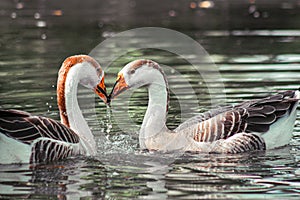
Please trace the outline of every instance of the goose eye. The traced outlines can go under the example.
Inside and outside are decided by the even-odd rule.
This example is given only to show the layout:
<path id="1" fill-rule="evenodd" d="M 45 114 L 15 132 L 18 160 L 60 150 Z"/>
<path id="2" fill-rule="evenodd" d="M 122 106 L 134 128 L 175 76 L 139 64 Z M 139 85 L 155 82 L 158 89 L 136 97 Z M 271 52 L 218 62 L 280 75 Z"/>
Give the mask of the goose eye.
<path id="1" fill-rule="evenodd" d="M 96 70 L 98 76 L 100 77 L 101 75 L 101 70 L 102 69 L 98 68 Z"/>
<path id="2" fill-rule="evenodd" d="M 135 72 L 134 68 L 132 71 L 131 69 L 129 73 L 131 74 L 134 74 Z"/>

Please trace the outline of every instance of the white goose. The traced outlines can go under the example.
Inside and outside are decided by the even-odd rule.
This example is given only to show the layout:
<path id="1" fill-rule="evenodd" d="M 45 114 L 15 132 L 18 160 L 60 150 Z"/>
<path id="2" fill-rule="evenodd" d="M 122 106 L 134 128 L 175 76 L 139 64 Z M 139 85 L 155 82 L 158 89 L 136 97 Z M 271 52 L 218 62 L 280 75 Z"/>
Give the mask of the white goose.
<path id="1" fill-rule="evenodd" d="M 92 155 L 96 154 L 96 144 L 93 136 L 80 110 L 77 100 L 77 87 L 79 83 L 86 87 L 92 89 L 105 103 L 107 100 L 106 89 L 104 83 L 104 72 L 98 63 L 92 57 L 85 55 L 75 55 L 67 58 L 63 63 L 60 69 L 57 84 L 57 100 L 60 112 L 61 123 L 49 118 L 38 116 L 33 116 L 26 112 L 15 110 L 0 110 L 0 164 L 11 163 L 33 163 L 56 160 L 79 154 Z"/>
<path id="2" fill-rule="evenodd" d="M 296 111 L 299 99 L 299 91 L 288 91 L 284 92 L 258 100 L 247 101 L 235 106 L 229 106 L 209 111 L 189 119 L 174 130 L 170 130 L 165 126 L 168 107 L 168 85 L 166 77 L 160 66 L 156 63 L 150 60 L 137 60 L 128 64 L 118 73 L 118 77 L 109 98 L 108 102 L 121 93 L 130 88 L 137 88 L 143 86 L 148 87 L 149 97 L 148 107 L 143 120 L 139 135 L 140 147 L 144 149 L 168 151 L 176 150 L 205 152 L 214 153 L 239 153 L 254 150 L 265 150 L 287 145 L 291 139 L 296 116 Z"/>

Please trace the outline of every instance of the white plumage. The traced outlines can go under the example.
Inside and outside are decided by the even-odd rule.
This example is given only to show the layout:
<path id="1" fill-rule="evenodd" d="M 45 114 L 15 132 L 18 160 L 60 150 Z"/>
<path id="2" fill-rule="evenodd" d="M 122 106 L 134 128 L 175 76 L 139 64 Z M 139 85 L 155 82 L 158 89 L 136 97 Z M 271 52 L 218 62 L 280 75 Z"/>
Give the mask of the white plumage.
<path id="1" fill-rule="evenodd" d="M 239 153 L 247 151 L 270 149 L 286 145 L 288 144 L 291 138 L 296 117 L 296 112 L 299 100 L 299 91 L 286 91 L 261 99 L 249 101 L 233 106 L 228 106 L 212 110 L 198 115 L 190 119 L 183 123 L 174 130 L 169 130 L 166 126 L 166 118 L 168 107 L 168 83 L 165 74 L 158 64 L 150 60 L 137 60 L 128 64 L 119 72 L 118 77 L 110 96 L 111 99 L 128 89 L 144 86 L 148 87 L 149 97 L 148 107 L 139 134 L 140 146 L 144 149 L 169 151 L 173 150 L 194 151 L 214 153 Z"/>
<path id="2" fill-rule="evenodd" d="M 58 105 L 60 110 L 61 123 L 49 118 L 38 116 L 33 116 L 29 113 L 17 110 L 0 110 L 0 164 L 13 163 L 32 163 L 56 160 L 79 154 L 90 155 L 95 155 L 96 151 L 96 144 L 93 136 L 80 110 L 77 100 L 77 86 L 80 84 L 93 90 L 106 103 L 107 98 L 104 82 L 104 73 L 99 64 L 91 57 L 84 55 L 68 57 L 63 63 L 60 69 L 59 74 L 57 88 Z"/>

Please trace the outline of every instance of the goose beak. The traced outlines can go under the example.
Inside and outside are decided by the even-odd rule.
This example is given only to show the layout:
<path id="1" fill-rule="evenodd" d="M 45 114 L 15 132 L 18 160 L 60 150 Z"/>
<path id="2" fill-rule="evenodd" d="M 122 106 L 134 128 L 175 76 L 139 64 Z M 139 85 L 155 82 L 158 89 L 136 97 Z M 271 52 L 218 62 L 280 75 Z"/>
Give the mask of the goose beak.
<path id="1" fill-rule="evenodd" d="M 108 103 L 110 103 L 111 99 L 112 99 L 121 93 L 129 88 L 129 87 L 126 82 L 124 78 L 124 76 L 121 72 L 120 75 L 119 73 L 116 81 L 110 94 L 108 98 Z"/>
<path id="2" fill-rule="evenodd" d="M 104 103 L 107 103 L 108 97 L 106 92 L 106 88 L 104 82 L 104 77 L 103 77 L 98 85 L 94 88 L 94 92 L 102 99 Z"/>

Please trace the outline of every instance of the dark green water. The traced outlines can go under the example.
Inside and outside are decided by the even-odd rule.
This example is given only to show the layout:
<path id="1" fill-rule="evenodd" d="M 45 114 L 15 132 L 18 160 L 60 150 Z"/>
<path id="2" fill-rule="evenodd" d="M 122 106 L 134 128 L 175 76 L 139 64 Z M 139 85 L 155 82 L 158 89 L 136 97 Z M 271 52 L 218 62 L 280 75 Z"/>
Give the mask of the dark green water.
<path id="1" fill-rule="evenodd" d="M 213 7 L 208 9 L 199 8 L 198 1 L 167 1 L 160 6 L 153 7 L 148 1 L 125 1 L 121 3 L 114 1 L 97 3 L 89 0 L 84 3 L 67 1 L 63 3 L 59 1 L 1 1 L 0 6 L 0 93 L 0 109 L 19 109 L 59 120 L 56 98 L 56 82 L 58 70 L 63 60 L 68 56 L 81 53 L 87 54 L 102 41 L 121 31 L 144 26 L 155 26 L 175 29 L 189 36 L 198 42 L 206 49 L 222 77 L 222 80 L 210 80 L 217 90 L 222 83 L 224 87 L 221 93 L 209 94 L 203 78 L 193 71 L 190 65 L 183 57 L 158 49 L 145 49 L 128 52 L 114 61 L 107 69 L 106 80 L 108 91 L 110 91 L 118 71 L 128 62 L 141 57 L 151 58 L 162 64 L 169 66 L 188 80 L 196 96 L 185 90 L 186 85 L 177 74 L 168 77 L 171 88 L 186 91 L 178 94 L 171 93 L 170 106 L 167 125 L 174 129 L 182 120 L 180 102 L 181 97 L 189 106 L 182 117 L 187 118 L 211 108 L 211 98 L 222 104 L 229 104 L 264 96 L 281 90 L 296 89 L 300 86 L 300 23 L 299 1 L 274 1 L 273 4 L 263 1 L 252 4 L 248 2 L 241 4 L 236 1 L 213 1 Z M 142 121 L 147 102 L 146 90 L 140 89 L 132 94 L 129 105 L 129 115 L 135 124 L 124 133 L 106 106 L 95 97 L 97 117 L 86 108 L 82 108 L 87 117 L 90 127 L 95 133 L 98 146 L 98 155 L 94 158 L 79 157 L 53 163 L 40 165 L 32 168 L 28 165 L 0 165 L 0 198 L 5 199 L 128 199 L 293 199 L 299 199 L 300 187 L 300 111 L 297 117 L 293 138 L 289 146 L 260 153 L 250 153 L 238 155 L 175 154 L 169 153 L 145 153 L 139 151 L 136 131 Z M 104 54 L 96 58 L 101 63 L 106 63 L 108 55 Z M 119 46 L 111 46 L 106 52 L 120 51 Z M 126 37 L 124 41 L 138 41 L 144 38 Z M 83 91 L 78 94 L 80 99 L 85 100 L 87 94 Z M 116 107 L 123 103 L 117 100 L 112 104 Z M 198 7 L 192 10 L 191 4 L 196 2 Z M 194 54 L 184 55 L 189 58 L 195 58 Z M 109 141 L 103 142 L 102 134 Z M 177 46 L 166 42 L 165 46 Z M 120 114 L 120 118 L 129 116 Z"/>

